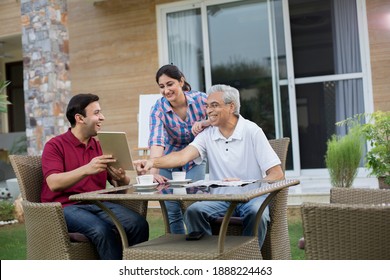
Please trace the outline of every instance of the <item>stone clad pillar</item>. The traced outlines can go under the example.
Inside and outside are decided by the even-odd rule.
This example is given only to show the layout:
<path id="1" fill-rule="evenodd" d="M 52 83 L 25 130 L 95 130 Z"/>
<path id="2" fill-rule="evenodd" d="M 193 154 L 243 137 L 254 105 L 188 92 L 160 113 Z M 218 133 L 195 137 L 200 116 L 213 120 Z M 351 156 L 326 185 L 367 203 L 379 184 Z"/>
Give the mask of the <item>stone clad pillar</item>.
<path id="1" fill-rule="evenodd" d="M 26 131 L 28 146 L 28 154 L 33 155 L 38 155 L 42 153 L 44 145 L 48 140 L 54 136 L 65 132 L 68 128 L 68 123 L 65 116 L 67 103 L 71 97 L 71 84 L 69 74 L 69 56 L 68 41 L 67 18 L 67 4 L 66 0 L 21 0 L 22 46 L 23 51 L 24 85 L 26 120 Z"/>

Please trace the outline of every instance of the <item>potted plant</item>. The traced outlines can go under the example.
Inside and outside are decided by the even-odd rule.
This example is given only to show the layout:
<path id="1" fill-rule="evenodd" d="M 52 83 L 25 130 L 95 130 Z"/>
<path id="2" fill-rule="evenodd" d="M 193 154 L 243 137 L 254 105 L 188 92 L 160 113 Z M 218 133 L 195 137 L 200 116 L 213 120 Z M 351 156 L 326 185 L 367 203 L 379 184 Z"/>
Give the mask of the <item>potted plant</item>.
<path id="1" fill-rule="evenodd" d="M 4 93 L 5 88 L 11 83 L 8 81 L 0 81 L 0 113 L 6 113 L 7 111 L 7 105 L 10 104 L 11 104 L 7 99 L 7 95 L 5 94 Z"/>
<path id="2" fill-rule="evenodd" d="M 325 162 L 329 172 L 332 186 L 335 187 L 343 187 L 347 188 L 351 187 L 354 180 L 357 174 L 357 170 L 362 156 L 362 140 L 359 132 L 357 128 L 352 128 L 346 135 L 341 137 L 334 135 L 327 141 L 327 151 L 325 157 Z"/>
<path id="3" fill-rule="evenodd" d="M 376 111 L 369 114 L 359 114 L 339 124 L 358 124 L 357 126 L 361 134 L 369 144 L 369 149 L 365 156 L 365 165 L 371 171 L 370 174 L 378 178 L 380 188 L 390 188 L 390 112 Z M 365 119 L 364 123 L 361 121 Z"/>

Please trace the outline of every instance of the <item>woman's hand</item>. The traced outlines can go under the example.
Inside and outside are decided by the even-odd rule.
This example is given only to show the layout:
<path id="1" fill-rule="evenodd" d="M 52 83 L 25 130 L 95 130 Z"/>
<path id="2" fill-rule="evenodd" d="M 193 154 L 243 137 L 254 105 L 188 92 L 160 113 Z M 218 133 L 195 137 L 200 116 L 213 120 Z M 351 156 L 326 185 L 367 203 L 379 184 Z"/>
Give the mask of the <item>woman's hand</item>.
<path id="1" fill-rule="evenodd" d="M 205 127 L 208 127 L 204 125 L 204 121 L 200 121 L 198 122 L 194 122 L 192 126 L 192 130 L 191 131 L 194 136 L 198 135 L 199 133 L 203 131 Z"/>

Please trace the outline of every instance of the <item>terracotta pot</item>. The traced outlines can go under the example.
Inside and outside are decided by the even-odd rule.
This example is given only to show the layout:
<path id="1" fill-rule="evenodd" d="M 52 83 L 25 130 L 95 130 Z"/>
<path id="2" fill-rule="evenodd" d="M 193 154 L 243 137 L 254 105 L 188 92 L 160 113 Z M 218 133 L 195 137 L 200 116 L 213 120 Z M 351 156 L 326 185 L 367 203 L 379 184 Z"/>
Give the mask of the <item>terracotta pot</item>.
<path id="1" fill-rule="evenodd" d="M 378 177 L 379 188 L 382 189 L 390 189 L 390 185 L 386 184 L 385 181 L 385 177 Z"/>

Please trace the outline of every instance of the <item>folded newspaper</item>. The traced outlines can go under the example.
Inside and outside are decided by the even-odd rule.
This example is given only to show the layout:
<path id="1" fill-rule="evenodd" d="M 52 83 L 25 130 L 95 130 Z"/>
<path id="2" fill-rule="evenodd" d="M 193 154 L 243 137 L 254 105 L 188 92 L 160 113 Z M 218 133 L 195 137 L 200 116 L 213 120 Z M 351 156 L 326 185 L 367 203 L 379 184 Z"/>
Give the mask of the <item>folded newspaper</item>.
<path id="1" fill-rule="evenodd" d="M 255 179 L 250 179 L 252 180 L 243 180 L 233 181 L 213 180 L 201 180 L 191 183 L 184 185 L 187 187 L 201 187 L 220 186 L 242 186 L 253 183 L 257 181 L 259 181 Z"/>

